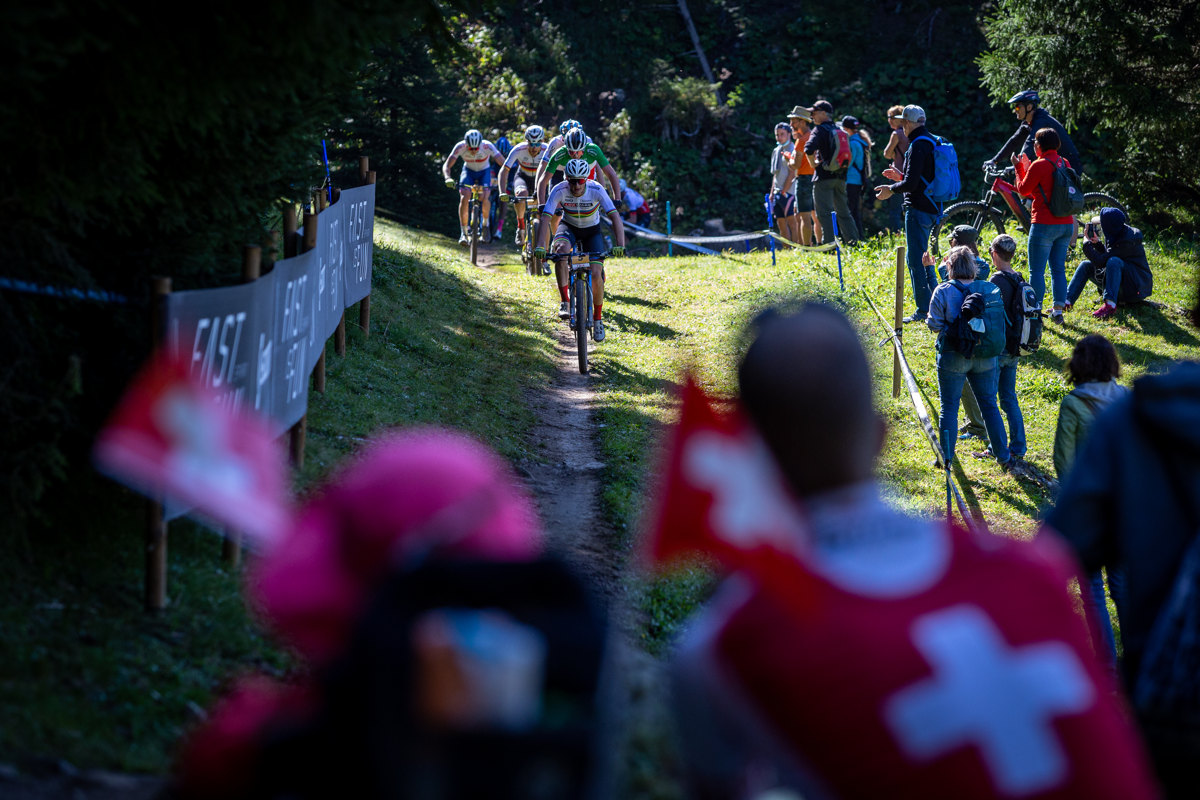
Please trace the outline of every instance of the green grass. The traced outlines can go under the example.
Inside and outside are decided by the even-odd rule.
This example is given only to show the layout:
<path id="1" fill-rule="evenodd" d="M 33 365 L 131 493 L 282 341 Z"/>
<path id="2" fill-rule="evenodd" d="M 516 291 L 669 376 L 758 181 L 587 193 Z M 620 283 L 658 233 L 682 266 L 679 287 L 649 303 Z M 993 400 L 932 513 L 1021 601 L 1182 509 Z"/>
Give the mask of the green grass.
<path id="1" fill-rule="evenodd" d="M 179 735 L 231 677 L 250 669 L 286 676 L 298 663 L 260 631 L 242 605 L 238 575 L 220 565 L 218 537 L 189 523 L 171 524 L 169 609 L 155 617 L 141 611 L 141 505 L 131 493 L 85 474 L 57 494 L 59 507 L 83 509 L 29 539 L 7 543 L 0 573 L 0 748 L 4 760 L 48 754 L 77 764 L 140 771 L 164 771 Z M 744 324 L 765 305 L 817 296 L 842 305 L 860 328 L 877 376 L 876 400 L 890 430 L 879 474 L 897 506 L 935 518 L 944 506 L 944 488 L 907 397 L 891 398 L 891 348 L 876 346 L 889 332 L 867 306 L 861 288 L 890 316 L 894 283 L 894 253 L 880 238 L 845 255 L 843 293 L 834 255 L 781 253 L 775 266 L 767 254 L 620 260 L 608 265 L 607 341 L 595 350 L 592 382 L 597 394 L 596 439 L 605 468 L 602 506 L 618 559 L 631 557 L 654 480 L 661 431 L 676 417 L 675 391 L 684 369 L 692 369 L 710 394 L 732 398 Z M 381 427 L 437 422 L 471 431 L 515 463 L 542 458 L 526 436 L 535 418 L 531 403 L 556 368 L 551 337 L 557 300 L 548 280 L 525 277 L 514 253 L 492 272 L 472 267 L 452 241 L 378 220 L 370 337 L 350 323 L 345 359 L 328 350 L 327 392 L 310 395 L 306 462 L 294 483 L 303 493 Z M 1196 295 L 1197 250 L 1175 242 L 1150 246 L 1157 300 L 1165 306 L 1124 309 L 1112 321 L 1094 321 L 1085 298 L 1063 328 L 1049 328 L 1042 351 L 1024 360 L 1017 375 L 1033 461 L 1050 473 L 1054 423 L 1066 384 L 1061 371 L 1077 338 L 1097 331 L 1114 338 L 1129 380 L 1174 358 L 1196 357 L 1198 338 L 1183 316 Z M 698 566 L 673 578 L 628 580 L 643 620 L 634 635 L 649 653 L 662 654 L 690 611 L 711 591 L 712 574 Z M 968 457 L 964 465 L 968 496 L 995 531 L 1028 538 L 1049 499 L 1037 487 Z M 677 794 L 668 777 L 656 774 L 663 742 L 643 727 L 630 745 L 637 785 L 625 796 L 664 797 Z M 910 363 L 937 414 L 932 332 L 907 325 L 904 340 Z"/>

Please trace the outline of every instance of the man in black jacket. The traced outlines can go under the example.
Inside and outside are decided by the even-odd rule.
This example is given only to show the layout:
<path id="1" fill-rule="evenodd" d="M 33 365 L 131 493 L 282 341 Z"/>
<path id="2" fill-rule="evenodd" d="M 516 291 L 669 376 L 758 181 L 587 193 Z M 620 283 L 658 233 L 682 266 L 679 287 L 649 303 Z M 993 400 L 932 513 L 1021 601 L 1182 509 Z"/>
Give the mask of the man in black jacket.
<path id="1" fill-rule="evenodd" d="M 1017 129 L 996 155 L 986 163 L 992 165 L 1008 165 L 1011 155 L 1023 151 L 1031 161 L 1037 158 L 1034 148 L 1036 132 L 1043 128 L 1050 128 L 1058 132 L 1060 143 L 1058 154 L 1066 159 L 1080 176 L 1083 172 L 1082 163 L 1078 151 L 1063 125 L 1040 106 L 1040 96 L 1036 90 L 1026 90 L 1015 95 L 1008 101 L 1020 123 Z"/>
<path id="2" fill-rule="evenodd" d="M 1083 249 L 1086 259 L 1077 268 L 1068 287 L 1066 309 L 1070 309 L 1078 299 L 1087 281 L 1092 280 L 1100 289 L 1104 304 L 1092 314 L 1101 320 L 1115 314 L 1117 304 L 1138 302 L 1150 296 L 1153 290 L 1153 277 L 1144 248 L 1142 232 L 1127 224 L 1125 215 L 1119 208 L 1105 207 L 1100 212 L 1100 226 L 1104 235 L 1103 245 L 1097 234 L 1089 229 Z"/>
<path id="3" fill-rule="evenodd" d="M 812 187 L 815 209 L 823 234 L 821 244 L 834 243 L 834 227 L 832 221 L 832 213 L 836 212 L 838 229 L 841 238 L 849 244 L 857 243 L 859 232 L 850 211 L 847 196 L 846 179 L 848 168 L 834 162 L 838 133 L 833 120 L 833 105 L 826 100 L 815 102 L 811 112 L 815 126 L 804 147 L 804 152 L 812 156 L 815 167 L 812 179 Z"/>
<path id="4" fill-rule="evenodd" d="M 899 121 L 910 143 L 905 159 L 905 169 L 903 175 L 892 166 L 884 170 L 883 176 L 894 182 L 876 187 L 878 200 L 886 200 L 894 194 L 904 194 L 906 255 L 916 309 L 904 322 L 921 322 L 927 316 L 932 293 L 937 284 L 934 267 L 923 264 L 923 256 L 926 251 L 930 232 L 939 215 L 938 207 L 926 196 L 926 188 L 934 178 L 933 142 L 925 126 L 926 118 L 924 110 L 920 106 L 908 105 L 894 119 Z"/>

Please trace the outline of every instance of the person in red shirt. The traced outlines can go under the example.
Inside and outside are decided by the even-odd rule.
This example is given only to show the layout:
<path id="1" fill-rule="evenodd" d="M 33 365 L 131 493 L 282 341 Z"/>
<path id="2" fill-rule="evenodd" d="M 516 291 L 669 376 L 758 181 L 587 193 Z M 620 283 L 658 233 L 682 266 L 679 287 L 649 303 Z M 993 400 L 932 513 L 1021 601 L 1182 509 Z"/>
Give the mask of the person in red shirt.
<path id="1" fill-rule="evenodd" d="M 1053 303 L 1050 317 L 1052 322 L 1063 324 L 1063 312 L 1067 298 L 1066 256 L 1074 231 L 1074 220 L 1072 216 L 1057 217 L 1049 210 L 1049 198 L 1052 192 L 1054 170 L 1059 163 L 1070 166 L 1069 161 L 1059 155 L 1060 137 L 1053 128 L 1042 128 L 1035 133 L 1035 152 L 1038 158 L 1030 164 L 1027 157 L 1011 156 L 1018 178 L 1016 186 L 1020 195 L 1032 198 L 1032 223 L 1028 242 L 1029 254 L 1029 281 L 1041 307 L 1045 292 L 1045 269 L 1049 262 Z"/>

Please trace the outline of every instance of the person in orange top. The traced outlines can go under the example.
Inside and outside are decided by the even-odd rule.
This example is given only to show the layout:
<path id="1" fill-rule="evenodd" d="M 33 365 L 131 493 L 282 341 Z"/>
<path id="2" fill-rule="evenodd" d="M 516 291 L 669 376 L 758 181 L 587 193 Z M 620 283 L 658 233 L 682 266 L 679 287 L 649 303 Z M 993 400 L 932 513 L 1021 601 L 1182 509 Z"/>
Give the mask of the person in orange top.
<path id="1" fill-rule="evenodd" d="M 789 122 L 792 126 L 793 136 L 796 145 L 793 155 L 792 166 L 797 178 L 795 195 L 797 216 L 799 220 L 801 245 L 810 246 L 821 241 L 821 229 L 816 217 L 812 188 L 812 177 L 816 168 L 811 160 L 803 151 L 803 145 L 807 140 L 812 129 L 812 118 L 810 109 L 797 105 L 789 115 Z"/>
<path id="2" fill-rule="evenodd" d="M 1063 324 L 1063 310 L 1066 303 L 1067 281 L 1065 270 L 1067 253 L 1074 231 L 1074 220 L 1072 216 L 1057 217 L 1049 210 L 1049 198 L 1052 192 L 1054 169 L 1060 163 L 1071 167 L 1069 162 L 1057 153 L 1061 138 L 1053 128 L 1042 128 L 1035 133 L 1035 152 L 1038 158 L 1030 164 L 1027 157 L 1011 156 L 1018 175 L 1016 187 L 1020 195 L 1032 198 L 1032 223 L 1028 242 L 1029 282 L 1033 288 L 1040 308 L 1045 292 L 1045 271 L 1048 262 L 1050 267 L 1053 306 L 1050 317 L 1052 322 Z"/>

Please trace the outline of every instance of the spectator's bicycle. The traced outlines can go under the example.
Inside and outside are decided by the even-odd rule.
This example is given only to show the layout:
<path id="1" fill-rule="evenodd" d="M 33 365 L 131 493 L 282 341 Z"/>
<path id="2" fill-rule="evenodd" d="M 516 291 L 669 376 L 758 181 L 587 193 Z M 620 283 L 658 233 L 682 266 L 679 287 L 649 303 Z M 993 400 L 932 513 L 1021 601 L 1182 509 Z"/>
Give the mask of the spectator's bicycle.
<path id="1" fill-rule="evenodd" d="M 569 325 L 575 335 L 579 369 L 581 374 L 588 374 L 588 338 L 592 331 L 593 301 L 591 279 L 591 267 L 594 259 L 605 257 L 607 253 L 582 251 L 577 241 L 571 253 L 553 254 L 547 257 L 555 260 L 568 259 L 568 295 L 570 312 Z"/>
<path id="2" fill-rule="evenodd" d="M 1031 225 L 1030 213 L 1011 180 L 1016 175 L 1013 167 L 995 169 L 985 163 L 983 168 L 988 188 L 981 200 L 958 202 L 946 208 L 941 218 L 933 227 L 930 234 L 929 251 L 934 257 L 948 250 L 948 243 L 952 230 L 959 225 L 969 225 L 979 232 L 981 246 L 985 239 L 985 229 L 990 228 L 1001 234 L 1005 232 L 1005 219 L 1011 215 L 1022 232 L 1028 233 Z M 1084 194 L 1084 208 L 1076 217 L 1076 240 L 1083 224 L 1098 214 L 1101 208 L 1108 206 L 1126 210 L 1122 203 L 1109 195 L 1097 191 Z"/>

